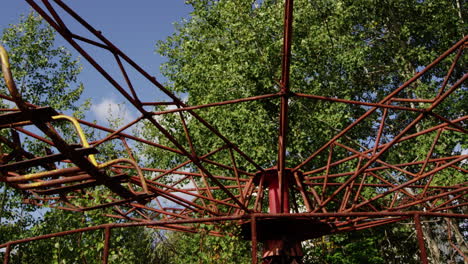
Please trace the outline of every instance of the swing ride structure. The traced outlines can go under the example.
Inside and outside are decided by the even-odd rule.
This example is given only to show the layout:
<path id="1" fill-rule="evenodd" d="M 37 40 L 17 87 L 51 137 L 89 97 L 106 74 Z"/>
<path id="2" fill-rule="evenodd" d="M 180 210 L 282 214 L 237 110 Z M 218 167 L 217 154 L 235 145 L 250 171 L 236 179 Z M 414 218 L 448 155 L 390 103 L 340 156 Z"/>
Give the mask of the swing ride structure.
<path id="1" fill-rule="evenodd" d="M 296 92 L 290 85 L 291 50 L 293 34 L 293 0 L 285 0 L 281 74 L 277 92 L 199 105 L 189 105 L 164 86 L 61 0 L 25 0 L 123 96 L 140 116 L 118 128 L 109 128 L 62 114 L 50 107 L 37 106 L 25 101 L 16 87 L 9 68 L 8 53 L 0 47 L 3 75 L 10 94 L 0 96 L 16 108 L 0 110 L 0 125 L 11 137 L 0 136 L 0 140 L 12 152 L 1 153 L 0 180 L 26 194 L 25 202 L 54 209 L 81 212 L 110 209 L 106 215 L 117 222 L 12 241 L 0 245 L 5 250 L 4 263 L 9 263 L 11 250 L 15 245 L 93 230 L 105 230 L 102 263 L 108 263 L 111 229 L 141 226 L 191 233 L 199 232 L 200 223 L 214 226 L 208 234 L 221 236 L 223 224 L 234 223 L 241 227 L 243 237 L 252 243 L 252 263 L 301 263 L 301 242 L 314 238 L 401 222 L 413 223 L 417 236 L 421 262 L 428 263 L 421 219 L 442 218 L 461 223 L 467 220 L 467 195 L 468 191 L 466 151 L 440 150 L 445 137 L 450 137 L 461 143 L 467 141 L 466 115 L 446 116 L 438 108 L 460 99 L 460 91 L 466 89 L 467 74 L 456 70 L 463 62 L 468 39 L 464 37 L 412 77 L 377 102 L 368 102 Z M 261 100 L 278 101 L 276 166 L 265 167 L 253 158 L 249 149 L 242 149 L 203 116 L 203 109 L 251 102 Z M 352 118 L 347 125 L 325 140 L 321 147 L 310 150 L 299 164 L 288 163 L 288 142 L 292 136 L 288 127 L 290 101 L 299 99 L 334 104 L 345 104 L 363 108 L 363 114 Z M 146 166 L 135 145 L 175 156 L 184 161 L 170 167 Z M 142 78 L 164 95 L 164 100 L 144 102 L 132 81 L 130 72 Z M 431 70 L 445 70 L 445 77 L 430 97 L 420 98 L 408 91 L 431 80 Z M 205 139 L 216 139 L 220 146 L 202 154 L 197 147 L 204 144 L 200 138 L 195 139 L 190 133 L 189 122 L 195 122 L 206 131 Z M 423 155 L 413 156 L 396 163 L 388 158 L 391 152 L 404 156 L 407 145 L 417 148 L 421 138 L 431 142 Z M 25 136 L 47 145 L 47 154 L 38 157 L 25 149 L 21 141 Z M 358 146 L 349 138 L 355 138 L 354 132 L 364 121 L 374 124 L 362 138 L 373 138 L 372 144 Z M 100 147 L 110 142 L 121 147 L 121 156 L 111 160 L 100 157 Z M 119 70 L 110 72 L 98 62 L 96 50 L 104 51 L 114 58 Z M 176 115 L 184 137 L 175 136 L 175 131 L 161 123 L 161 116 Z M 70 123 L 80 141 L 72 143 L 60 134 L 56 124 Z M 133 132 L 131 128 L 144 125 L 158 131 L 159 139 L 151 139 Z M 450 245 L 465 261 L 467 256 L 447 225 L 447 234 Z M 409 113 L 403 123 L 391 121 L 397 112 Z M 83 130 L 106 136 L 89 142 Z M 436 178 L 450 175 L 455 181 L 444 185 Z M 81 27 L 80 33 L 74 32 L 67 24 L 68 19 Z M 393 133 L 389 138 L 386 133 L 391 124 Z M 258 252 L 258 243 L 262 243 L 262 252 Z"/>

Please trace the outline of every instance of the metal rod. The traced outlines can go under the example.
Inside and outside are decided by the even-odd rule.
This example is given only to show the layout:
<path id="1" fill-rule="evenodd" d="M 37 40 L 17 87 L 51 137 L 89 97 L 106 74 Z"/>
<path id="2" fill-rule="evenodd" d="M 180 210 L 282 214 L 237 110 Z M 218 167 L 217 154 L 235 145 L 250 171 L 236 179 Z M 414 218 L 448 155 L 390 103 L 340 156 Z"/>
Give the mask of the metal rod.
<path id="1" fill-rule="evenodd" d="M 384 217 L 413 216 L 416 214 L 427 217 L 443 217 L 465 219 L 467 218 L 467 214 L 429 212 L 410 211 L 406 212 L 352 212 L 330 213 L 313 213 L 315 214 L 305 213 L 294 214 L 286 213 L 276 214 L 260 213 L 231 216 L 227 216 L 204 218 L 198 218 L 171 220 L 125 223 L 114 223 L 82 228 L 34 237 L 27 238 L 0 244 L 0 248 L 4 248 L 10 245 L 23 243 L 55 237 L 64 236 L 76 233 L 99 230 L 107 227 L 114 228 L 121 228 L 143 226 L 162 226 L 170 224 L 204 223 L 231 221 L 250 219 L 253 216 L 257 218 L 269 218 L 273 217 L 289 219 L 297 217 L 314 217 L 318 218 L 339 217 Z"/>
<path id="2" fill-rule="evenodd" d="M 378 153 L 375 155 L 364 165 L 351 177 L 341 186 L 326 200 L 320 205 L 320 207 L 324 206 L 331 201 L 332 198 L 334 197 L 361 173 L 364 171 L 384 153 L 400 139 L 413 127 L 422 120 L 425 116 L 425 114 L 420 114 L 408 125 L 391 141 Z M 452 88 L 435 101 L 430 107 L 425 110 L 430 111 L 442 102 L 442 100 L 446 97 L 456 89 L 462 84 L 464 80 L 468 78 L 468 72 L 459 80 L 452 86 Z"/>
<path id="3" fill-rule="evenodd" d="M 464 50 L 464 46 L 463 46 L 461 47 L 460 47 L 456 55 L 448 72 L 444 79 L 444 80 L 438 93 L 436 97 L 437 98 L 442 95 L 447 84 L 450 76 L 451 76 L 454 70 L 456 65 Z"/>
<path id="4" fill-rule="evenodd" d="M 110 246 L 111 228 L 109 227 L 105 227 L 104 229 L 105 235 L 104 248 L 102 262 L 103 264 L 107 264 L 108 262 L 109 250 Z"/>
<path id="5" fill-rule="evenodd" d="M 397 143 L 404 142 L 404 141 L 412 139 L 421 135 L 429 133 L 438 129 L 449 129 L 449 124 L 448 123 L 444 123 L 422 131 L 406 136 L 402 137 L 401 139 L 397 141 Z M 360 155 L 356 154 L 348 157 L 339 161 L 333 163 L 330 165 L 334 166 L 350 160 L 359 156 Z M 326 168 L 324 165 L 323 167 L 306 172 L 303 172 L 304 175 L 307 175 L 312 174 L 325 169 Z M 462 122 L 468 119 L 468 115 L 463 117 L 459 118 L 452 121 L 453 122 Z M 386 146 L 391 142 L 379 145 L 378 149 L 384 148 Z M 413 163 L 404 163 L 405 165 L 399 164 L 402 166 L 415 165 L 417 162 Z M 373 149 L 362 152 L 362 154 L 366 154 L 370 153 Z M 436 161 L 438 159 L 432 159 L 432 161 Z M 453 157 L 447 157 L 449 159 Z M 337 143 L 336 141 L 335 144 Z"/>
<path id="6" fill-rule="evenodd" d="M 427 162 L 432 163 L 440 163 L 440 162 L 444 163 L 454 159 L 457 159 L 464 156 L 460 155 L 455 155 L 457 156 L 444 157 L 431 159 Z M 424 163 L 424 161 L 418 161 L 414 162 L 411 162 L 391 165 L 392 168 L 394 168 L 418 165 Z M 338 165 L 350 160 L 358 157 L 361 158 L 365 156 L 365 152 L 361 152 L 361 153 L 353 155 L 351 159 L 347 158 L 330 165 L 334 166 Z M 379 167 L 374 167 L 366 169 L 363 173 L 374 172 L 374 171 L 385 170 L 389 168 L 389 166 L 381 166 Z M 355 172 L 353 171 L 349 172 L 339 173 L 333 174 L 329 174 L 329 178 L 337 177 L 341 177 L 351 175 Z M 323 175 L 319 176 L 305 176 L 306 180 L 316 180 L 324 178 L 326 176 Z M 310 175 L 322 171 L 326 168 L 324 167 L 311 171 L 302 173 L 305 175 Z M 413 173 L 408 173 L 413 177 L 420 177 Z M 459 170 L 464 171 L 460 167 Z M 401 172 L 403 170 L 397 169 Z"/>
<path id="7" fill-rule="evenodd" d="M 452 241 L 451 228 L 451 223 L 449 219 L 445 219 L 447 224 L 447 230 L 448 240 L 450 244 L 455 250 L 457 252 L 462 256 L 465 262 L 467 262 L 468 261 L 468 257 L 466 256 L 465 255 L 462 250 L 455 245 Z"/>
<path id="8" fill-rule="evenodd" d="M 237 168 L 237 166 L 235 158 L 233 152 L 231 148 L 229 148 L 229 152 L 233 168 L 234 168 L 234 172 L 238 186 L 239 190 L 240 198 L 241 201 L 245 203 L 245 199 L 243 193 L 243 192 L 240 181 L 239 174 Z"/>
<path id="9" fill-rule="evenodd" d="M 251 232 L 252 250 L 252 264 L 257 264 L 258 260 L 257 253 L 258 244 L 257 246 L 257 229 L 256 218 L 257 217 L 253 216 L 251 218 Z"/>
<path id="10" fill-rule="evenodd" d="M 392 109 L 409 111 L 414 112 L 424 112 L 424 109 L 422 109 L 407 107 L 393 105 L 381 103 L 373 103 L 358 101 L 350 100 L 335 98 L 328 97 L 315 95 L 299 93 L 292 93 L 292 95 L 302 98 L 313 99 L 332 102 L 343 103 L 355 105 L 360 105 L 379 108 L 388 109 Z"/>
<path id="11" fill-rule="evenodd" d="M 372 198 L 365 202 L 355 205 L 354 208 L 357 208 L 370 202 L 372 202 L 393 192 L 397 191 L 410 185 L 414 183 L 439 171 L 444 168 L 449 167 L 452 163 L 456 163 L 461 161 L 467 158 L 468 156 L 467 154 L 466 156 L 455 160 L 449 163 L 445 164 L 445 165 L 433 170 L 433 172 L 430 172 L 425 174 L 418 178 L 415 178 L 405 183 L 401 184 L 396 187 L 392 188 L 387 191 Z"/>
<path id="12" fill-rule="evenodd" d="M 327 160 L 327 163 L 325 173 L 324 182 L 323 182 L 321 198 L 323 200 L 325 196 L 326 186 L 327 188 L 328 178 L 330 169 L 330 165 L 332 160 L 334 145 L 333 143 L 331 146 L 330 144 L 330 148 Z"/>
<path id="13" fill-rule="evenodd" d="M 386 117 L 387 117 L 388 109 L 384 109 L 381 119 L 380 127 L 379 128 L 374 145 L 373 151 L 372 154 L 374 156 L 377 151 L 378 147 L 380 143 L 381 136 L 382 136 L 385 123 Z"/>
<path id="14" fill-rule="evenodd" d="M 285 175 L 286 163 L 287 134 L 288 132 L 288 108 L 290 88 L 289 86 L 290 72 L 290 63 L 292 40 L 293 5 L 293 0 L 285 0 L 284 21 L 284 30 L 283 43 L 282 64 L 281 87 L 281 98 L 280 107 L 279 126 L 278 149 L 278 177 L 280 194 L 279 192 L 280 207 L 282 211 L 283 205 L 283 188 Z"/>
<path id="15" fill-rule="evenodd" d="M 171 113 L 180 112 L 184 111 L 200 109 L 210 107 L 226 105 L 244 102 L 261 100 L 262 99 L 266 99 L 279 97 L 281 96 L 280 92 L 275 94 L 268 94 L 257 96 L 250 97 L 246 98 L 236 99 L 219 102 L 211 103 L 202 105 L 192 106 L 183 107 L 179 108 L 160 111 L 156 112 L 152 112 L 153 115 L 161 115 Z"/>
<path id="16" fill-rule="evenodd" d="M 426 249 L 424 242 L 424 235 L 422 229 L 420 220 L 420 216 L 419 214 L 415 214 L 414 216 L 415 226 L 417 232 L 418 246 L 419 244 L 421 263 L 424 264 L 428 264 L 427 254 Z"/>
<path id="17" fill-rule="evenodd" d="M 300 178 L 298 172 L 294 172 L 294 177 L 296 181 L 296 184 L 300 192 L 304 202 L 304 204 L 308 212 L 311 212 L 312 210 L 311 204 L 308 197 L 304 187 Z"/>
<path id="18" fill-rule="evenodd" d="M 10 256 L 11 248 L 11 244 L 7 244 L 6 247 L 4 258 L 4 264 L 9 264 Z"/>
<path id="19" fill-rule="evenodd" d="M 403 90 L 423 75 L 456 50 L 465 43 L 468 39 L 468 35 L 459 41 L 453 46 L 445 52 L 421 71 L 419 72 L 410 79 L 379 102 L 380 104 L 384 104 Z M 300 169 L 322 151 L 335 141 L 346 133 L 371 114 L 379 108 L 377 107 L 373 107 L 347 127 L 340 132 L 331 139 L 324 145 L 317 150 L 305 160 L 298 165 L 293 169 L 293 172 Z M 443 100 L 446 96 L 439 96 L 439 101 Z M 427 109 L 430 111 L 431 109 Z"/>
<path id="20" fill-rule="evenodd" d="M 190 157 L 177 141 L 175 141 L 165 129 L 161 127 L 151 115 L 143 107 L 140 103 L 135 101 L 131 97 L 116 80 L 77 43 L 69 36 L 69 32 L 64 32 L 64 30 L 56 24 L 54 20 L 33 0 L 26 0 L 33 8 L 73 46 L 86 59 L 131 103 L 156 127 L 178 148 L 186 155 Z M 99 31 L 95 29 L 61 0 L 54 0 L 59 6 L 97 38 L 110 48 L 109 49 L 113 55 L 118 55 L 137 71 L 140 74 L 173 100 L 175 104 L 182 107 L 187 107 L 179 98 L 157 81 L 155 77 L 150 75 L 111 42 Z M 253 165 L 259 170 L 263 171 L 262 167 L 256 163 L 248 156 L 243 152 L 237 146 L 231 142 L 209 123 L 193 111 L 189 109 L 189 113 L 206 127 L 213 133 L 227 144 L 232 146 L 232 148 L 242 156 L 246 160 Z M 203 170 L 203 166 L 197 162 L 193 162 Z M 241 203 L 232 197 L 230 197 L 237 203 Z M 211 177 L 209 173 L 205 172 L 209 177 Z M 228 197 L 233 194 L 227 193 Z"/>

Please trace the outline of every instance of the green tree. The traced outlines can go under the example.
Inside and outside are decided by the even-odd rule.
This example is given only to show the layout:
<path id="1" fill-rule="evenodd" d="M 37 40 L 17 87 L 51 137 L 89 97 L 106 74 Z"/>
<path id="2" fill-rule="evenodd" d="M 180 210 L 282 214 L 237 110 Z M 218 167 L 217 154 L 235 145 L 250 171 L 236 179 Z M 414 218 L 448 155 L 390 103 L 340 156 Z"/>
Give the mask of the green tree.
<path id="1" fill-rule="evenodd" d="M 0 40 L 2 45 L 8 50 L 12 72 L 16 82 L 26 101 L 42 106 L 51 106 L 60 111 L 68 110 L 79 114 L 82 109 L 77 102 L 83 90 L 82 84 L 78 83 L 76 78 L 81 70 L 78 60 L 72 57 L 71 53 L 63 47 L 56 47 L 55 42 L 55 34 L 52 28 L 46 25 L 38 15 L 31 13 L 26 16 L 22 16 L 17 24 L 3 30 Z M 30 231 L 33 226 L 39 223 L 40 217 L 48 209 L 38 209 L 33 206 L 22 203 L 23 194 L 2 182 L 0 188 L 0 217 L 1 241 L 4 242 L 25 237 L 32 234 Z M 43 152 L 41 145 L 26 138 L 21 147 L 32 155 L 37 155 L 39 151 Z M 13 142 L 14 135 L 2 130 L 0 134 L 2 138 L 1 147 L 3 153 L 11 153 L 11 147 L 7 142 Z M 0 89 L 1 93 L 8 96 L 7 89 L 2 76 L 0 80 Z M 2 107 L 12 107 L 11 102 L 1 101 Z"/>
<path id="2" fill-rule="evenodd" d="M 82 85 L 76 82 L 76 78 L 81 69 L 77 60 L 71 57 L 71 53 L 62 47 L 56 47 L 54 43 L 55 34 L 52 28 L 46 25 L 40 17 L 30 12 L 29 15 L 21 17 L 20 22 L 4 30 L 0 42 L 8 49 L 13 75 L 25 99 L 31 103 L 43 106 L 51 106 L 59 110 L 70 110 L 75 111 L 80 109 L 76 104 L 83 89 Z M 22 230 L 35 222 L 31 212 L 36 210 L 30 206 L 21 204 L 21 197 L 19 193 L 2 183 L 1 189 L 0 214 L 0 219 L 2 223 L 2 228 L 8 228 L 13 225 L 11 232 L 2 232 L 2 234 L 10 234 L 10 239 L 16 237 L 12 234 L 20 234 Z M 0 90 L 3 94 L 8 95 L 3 76 L 0 81 Z M 2 130 L 1 137 L 11 141 L 11 135 Z M 2 151 L 8 152 L 8 146 L 2 141 Z M 5 107 L 5 100 L 0 103 Z"/>
<path id="3" fill-rule="evenodd" d="M 83 112 L 89 108 L 89 102 L 78 103 L 84 87 L 77 79 L 82 67 L 66 48 L 55 44 L 56 32 L 34 12 L 20 18 L 19 23 L 4 30 L 0 43 L 8 49 L 14 79 L 25 101 L 41 106 L 50 106 L 58 111 L 67 111 L 78 117 L 83 117 Z M 100 211 L 84 213 L 64 211 L 24 204 L 22 200 L 27 193 L 18 191 L 1 181 L 0 186 L 0 243 L 35 236 L 59 232 L 87 226 L 112 222 L 113 220 L 103 216 Z M 104 237 L 103 231 L 96 231 L 25 243 L 12 248 L 11 263 L 101 263 Z M 114 229 L 111 242 L 110 260 L 114 263 L 150 263 L 158 258 L 151 253 L 157 231 L 140 228 L 131 229 Z M 44 156 L 44 145 L 24 136 L 21 147 L 31 155 Z M 79 142 L 73 132 L 73 128 L 59 122 L 56 127 L 66 139 L 72 142 Z M 11 146 L 7 142 L 13 142 L 14 135 L 0 130 L 2 153 L 11 153 Z M 107 158 L 115 151 L 110 144 L 101 149 Z M 2 76 L 0 83 L 0 93 L 9 96 Z M 12 102 L 0 101 L 2 108 L 13 108 Z"/>
<path id="4" fill-rule="evenodd" d="M 360 0 L 355 1 L 295 0 L 291 76 L 291 90 L 295 92 L 362 101 L 379 101 L 461 38 L 466 30 L 459 1 L 407 1 L 403 0 L 391 1 Z M 283 1 L 231 1 L 193 0 L 188 2 L 194 9 L 189 18 L 176 25 L 177 32 L 165 40 L 157 43 L 157 51 L 168 58 L 161 71 L 169 79 L 167 86 L 175 92 L 186 95 L 187 105 L 198 105 L 278 92 L 281 64 Z M 274 166 L 276 161 L 279 100 L 263 100 L 199 110 L 199 114 L 211 123 L 263 167 Z M 340 130 L 366 111 L 364 107 L 293 98 L 289 105 L 288 166 L 296 165 Z M 427 153 L 432 139 L 422 137 L 416 142 L 403 144 L 386 156 L 386 160 L 398 163 L 408 162 Z M 401 96 L 411 98 L 415 96 L 433 98 L 446 72 L 448 61 L 423 79 L 423 84 L 414 87 Z M 188 124 L 195 148 L 200 153 L 206 153 L 222 145 L 218 139 L 208 133 L 200 123 L 193 121 Z M 368 119 L 348 134 L 348 140 L 359 146 L 370 147 L 376 136 L 368 133 L 375 124 Z M 414 118 L 414 113 L 391 111 L 384 137 L 390 139 L 399 133 L 402 125 Z M 151 150 L 148 155 L 150 164 L 169 167 L 180 160 L 180 156 Z M 438 151 L 441 155 L 459 152 L 467 146 L 459 137 L 447 136 Z M 451 105 L 442 105 L 438 109 L 444 116 L 453 117 L 466 114 L 466 101 L 455 99 Z M 164 115 L 160 123 L 172 128 L 176 137 L 183 138 L 182 130 L 175 115 Z M 351 235 L 341 237 L 345 249 L 365 257 L 367 251 L 356 251 Z M 358 263 L 363 260 L 356 257 L 354 262 L 336 261 L 337 251 L 331 251 L 326 263 Z M 326 162 L 327 155 L 320 155 L 304 168 L 312 168 Z M 382 263 L 386 258 L 381 250 L 376 256 L 370 263 Z M 422 130 L 432 122 L 427 120 L 415 127 L 414 132 Z M 452 97 L 465 98 L 466 90 L 460 89 Z M 454 72 L 454 77 L 462 75 L 463 63 Z M 241 169 L 253 170 L 249 164 L 238 162 Z M 375 236 L 362 241 L 375 246 Z M 148 136 L 158 136 L 158 132 L 147 129 Z M 392 244 L 399 240 L 402 233 L 395 233 Z M 454 179 L 439 176 L 440 180 Z M 347 155 L 338 151 L 335 155 Z M 422 147 L 415 149 L 413 143 Z M 463 177 L 459 172 L 455 177 Z M 415 241 L 409 238 L 409 244 Z"/>
<path id="5" fill-rule="evenodd" d="M 29 102 L 37 105 L 46 106 L 50 106 L 59 111 L 68 110 L 76 111 L 78 108 L 77 102 L 83 90 L 83 85 L 77 82 L 77 77 L 82 69 L 77 59 L 73 58 L 71 52 L 64 48 L 56 46 L 55 41 L 55 32 L 50 26 L 46 25 L 42 18 L 34 13 L 31 13 L 26 16 L 22 16 L 18 24 L 5 29 L 2 35 L 1 42 L 6 47 L 9 52 L 10 62 L 12 66 L 12 73 L 24 99 Z M 6 89 L 2 78 L 1 87 L 4 94 Z"/>
<path id="6" fill-rule="evenodd" d="M 251 262 L 250 255 L 250 246 L 238 237 L 234 236 L 215 237 L 209 235 L 202 231 L 195 234 L 187 234 L 179 232 L 171 232 L 166 235 L 167 239 L 161 244 L 161 248 L 156 248 L 155 252 L 163 252 L 169 248 L 174 248 L 167 257 L 167 263 L 205 263 L 209 264 L 222 263 L 247 263 Z M 206 226 L 206 231 L 213 227 Z"/>

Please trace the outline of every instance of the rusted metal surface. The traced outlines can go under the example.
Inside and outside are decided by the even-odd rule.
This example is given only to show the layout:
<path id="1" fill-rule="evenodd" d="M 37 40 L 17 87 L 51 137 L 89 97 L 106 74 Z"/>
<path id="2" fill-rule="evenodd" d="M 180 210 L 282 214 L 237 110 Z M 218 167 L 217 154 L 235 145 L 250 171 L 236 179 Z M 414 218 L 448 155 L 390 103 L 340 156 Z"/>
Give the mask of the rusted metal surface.
<path id="1" fill-rule="evenodd" d="M 9 264 L 11 249 L 11 244 L 7 244 L 5 248 L 4 259 L 3 263 L 5 264 Z"/>
<path id="2" fill-rule="evenodd" d="M 291 219 L 307 217 L 311 217 L 311 215 L 307 213 L 297 214 L 289 214 L 285 213 L 281 214 L 270 214 L 266 213 L 262 214 L 256 214 L 214 217 L 169 220 L 147 221 L 137 221 L 125 223 L 101 224 L 103 225 L 93 226 L 44 235 L 22 239 L 5 243 L 0 245 L 0 248 L 10 248 L 15 245 L 25 243 L 57 237 L 60 237 L 83 232 L 88 232 L 98 230 L 121 228 L 128 228 L 142 226 L 162 228 L 177 224 L 210 223 L 236 221 L 234 222 L 243 221 L 258 221 L 258 219 L 269 219 L 273 218 L 282 219 Z M 435 213 L 415 211 L 408 212 L 391 212 L 387 213 L 383 212 L 375 213 L 370 212 L 354 213 L 324 213 L 314 214 L 313 217 L 317 219 L 335 218 L 366 217 L 390 217 L 395 218 L 399 221 L 398 217 L 406 218 L 425 217 L 437 217 L 466 219 L 466 215 L 462 214 L 444 213 Z M 165 228 L 170 230 L 185 231 L 182 229 Z M 256 227 L 252 227 L 253 232 L 254 236 L 256 232 Z M 217 233 L 213 231 L 213 235 L 217 235 Z M 357 230 L 353 228 L 352 230 Z"/>
<path id="3" fill-rule="evenodd" d="M 258 246 L 257 235 L 257 222 L 255 217 L 251 217 L 251 223 L 250 221 L 251 228 L 251 232 L 252 250 L 252 264 L 256 264 L 258 263 L 257 250 Z"/>
<path id="4" fill-rule="evenodd" d="M 110 244 L 111 233 L 111 229 L 110 227 L 106 227 L 105 229 L 104 227 L 104 245 L 102 261 L 103 264 L 107 264 L 108 263 Z"/>
<path id="5" fill-rule="evenodd" d="M 262 257 L 265 261 L 277 261 L 285 257 L 300 260 L 303 255 L 301 244 L 301 240 L 307 240 L 302 235 L 309 232 L 303 232 L 301 228 L 307 226 L 309 230 L 322 227 L 320 224 L 316 225 L 307 219 L 276 219 L 265 219 L 262 221 L 257 221 L 256 228 L 261 234 L 256 238 L 264 244 Z M 268 192 L 268 212 L 271 214 L 290 213 L 290 202 L 289 191 L 294 179 L 291 169 L 284 168 L 283 173 L 283 177 L 278 177 L 280 170 L 276 168 L 272 168 L 258 173 L 256 176 L 258 184 L 261 178 L 265 188 Z M 309 239 L 317 236 L 305 236 Z M 283 184 L 279 183 L 281 179 Z M 242 227 L 248 227 L 248 224 Z M 249 231 L 242 231 L 249 233 Z"/>
<path id="6" fill-rule="evenodd" d="M 142 226 L 187 232 L 196 232 L 200 222 L 215 225 L 212 235 L 223 235 L 218 224 L 226 222 L 248 226 L 247 236 L 252 240 L 252 256 L 257 254 L 257 243 L 270 239 L 281 242 L 288 233 L 299 242 L 312 237 L 364 229 L 402 221 L 415 221 L 420 246 L 422 239 L 420 218 L 445 217 L 456 219 L 468 219 L 465 208 L 468 204 L 468 182 L 461 177 L 459 181 L 445 185 L 437 181 L 438 174 L 466 174 L 466 153 L 439 154 L 437 149 L 448 133 L 461 142 L 466 139 L 466 115 L 445 116 L 436 111 L 443 103 L 450 104 L 456 91 L 466 87 L 467 73 L 456 80 L 451 80 L 455 67 L 463 60 L 468 36 L 462 39 L 414 76 L 376 103 L 295 92 L 289 85 L 292 41 L 293 0 L 285 0 L 281 80 L 278 93 L 260 94 L 249 97 L 189 106 L 166 88 L 69 7 L 60 0 L 25 0 L 81 54 L 140 113 L 138 117 L 115 130 L 83 120 L 77 120 L 80 124 L 98 135 L 86 148 L 82 144 L 70 143 L 54 128 L 53 116 L 59 115 L 54 109 L 36 106 L 24 101 L 15 86 L 10 74 L 5 75 L 11 91 L 10 96 L 0 95 L 1 99 L 17 104 L 18 108 L 0 109 L 0 129 L 9 130 L 11 137 L 0 137 L 0 142 L 10 149 L 10 153 L 2 153 L 0 168 L 0 180 L 28 194 L 27 202 L 41 206 L 80 212 L 112 207 L 114 213 L 105 215 L 127 223 L 97 226 L 20 240 L 1 245 L 9 250 L 12 245 L 80 232 L 105 229 L 107 240 L 112 228 Z M 277 160 L 274 168 L 264 167 L 249 155 L 251 150 L 242 150 L 234 143 L 239 139 L 229 139 L 202 117 L 199 110 L 261 100 L 279 102 Z M 345 128 L 338 130 L 318 148 L 309 150 L 299 164 L 289 164 L 287 152 L 288 140 L 292 133 L 288 129 L 289 103 L 293 100 L 300 102 L 323 102 L 361 107 L 364 114 L 354 117 Z M 405 93 L 444 62 L 447 74 L 432 98 L 410 97 Z M 433 140 L 421 156 L 394 162 L 387 159 L 387 154 L 401 151 L 400 145 L 413 144 L 422 137 Z M 178 163 L 169 167 L 145 166 L 139 152 L 141 148 L 152 149 L 178 156 Z M 153 102 L 139 98 L 139 88 L 133 82 L 130 72 L 147 81 L 167 97 L 163 100 Z M 131 164 L 111 163 L 104 168 L 92 163 L 90 155 L 95 154 L 98 160 L 108 162 L 98 151 L 105 149 L 106 144 L 114 144 L 120 151 L 117 158 L 130 160 Z M 205 144 L 203 140 L 196 141 L 191 134 L 189 122 L 198 122 L 207 132 L 207 137 L 216 138 L 221 144 L 203 153 L 196 147 Z M 390 138 L 386 136 L 387 122 L 394 110 L 412 114 L 412 118 L 400 124 Z M 351 141 L 353 130 L 364 122 L 371 122 L 376 125 L 360 139 L 371 138 L 373 142 L 365 145 Z M 116 62 L 119 72 L 111 72 L 99 63 L 94 52 L 89 46 L 106 51 Z M 46 144 L 48 151 L 43 155 L 34 156 L 21 141 L 24 137 Z M 172 115 L 177 117 L 183 136 L 177 135 L 158 121 L 159 116 Z M 144 123 L 151 125 L 161 135 L 157 139 L 144 137 L 130 130 Z M 264 235 L 280 228 L 288 231 L 275 238 Z M 70 26 L 70 19 L 84 28 L 79 35 Z M 427 119 L 436 120 L 429 125 L 418 127 Z M 425 249 L 421 246 L 421 260 L 427 259 Z M 159 108 L 155 111 L 154 106 L 173 106 L 169 109 Z M 40 170 L 39 174 L 27 173 L 31 169 Z M 450 240 L 455 251 L 459 248 Z M 78 201 L 87 200 L 86 206 Z M 108 258 L 104 251 L 103 262 Z"/>
<path id="7" fill-rule="evenodd" d="M 282 63 L 282 68 L 280 86 L 281 84 L 280 91 L 281 96 L 280 101 L 279 131 L 278 144 L 278 159 L 277 163 L 278 171 L 278 176 L 279 189 L 282 190 L 284 183 L 286 164 L 287 138 L 288 130 L 288 109 L 290 89 L 290 65 L 292 41 L 293 6 L 293 0 L 286 0 L 284 7 L 284 31 L 283 40 Z M 283 210 L 283 192 L 279 192 L 280 210 Z"/>
<path id="8" fill-rule="evenodd" d="M 423 232 L 420 220 L 420 215 L 418 214 L 417 213 L 414 217 L 415 226 L 416 230 L 418 243 L 420 251 L 420 255 L 421 263 L 426 264 L 428 263 L 427 253 L 425 245 Z"/>

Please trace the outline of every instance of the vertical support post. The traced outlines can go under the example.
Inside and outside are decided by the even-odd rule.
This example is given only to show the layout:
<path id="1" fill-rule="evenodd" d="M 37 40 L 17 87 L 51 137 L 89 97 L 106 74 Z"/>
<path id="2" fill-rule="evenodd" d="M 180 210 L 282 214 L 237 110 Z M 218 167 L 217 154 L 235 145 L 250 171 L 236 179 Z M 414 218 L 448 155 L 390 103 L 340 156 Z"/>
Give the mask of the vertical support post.
<path id="1" fill-rule="evenodd" d="M 300 241 L 296 241 L 296 239 L 288 238 L 289 234 L 281 233 L 281 230 L 276 230 L 269 226 L 268 230 L 261 230 L 264 232 L 278 233 L 269 238 L 262 239 L 263 247 L 263 251 L 262 256 L 264 263 L 282 263 L 287 259 L 296 259 L 298 262 L 303 255 Z M 269 210 L 269 214 L 289 213 L 290 210 L 289 205 L 289 186 L 294 179 L 290 169 L 285 170 L 285 175 L 282 186 L 280 185 L 278 176 L 279 172 L 277 168 L 271 168 L 256 176 L 265 181 L 265 186 L 268 191 Z"/>
<path id="2" fill-rule="evenodd" d="M 269 213 L 273 214 L 280 213 L 289 213 L 290 208 L 289 207 L 289 177 L 284 177 L 282 187 L 280 184 L 276 175 L 272 175 L 266 180 L 268 190 L 269 202 Z"/>
<path id="3" fill-rule="evenodd" d="M 9 264 L 10 255 L 11 249 L 11 244 L 8 244 L 6 247 L 6 249 L 4 257 L 4 264 Z"/>
<path id="4" fill-rule="evenodd" d="M 251 219 L 251 232 L 252 250 L 252 264 L 257 264 L 258 261 L 257 254 L 258 245 L 257 240 L 257 227 L 256 220 L 255 216 L 252 216 Z"/>
<path id="5" fill-rule="evenodd" d="M 110 241 L 111 231 L 110 227 L 105 227 L 105 233 L 104 250 L 102 259 L 102 263 L 105 264 L 109 263 L 108 262 L 109 251 L 110 245 Z"/>
<path id="6" fill-rule="evenodd" d="M 278 155 L 278 173 L 279 189 L 283 190 L 283 182 L 285 177 L 286 161 L 287 132 L 288 130 L 288 106 L 290 90 L 289 88 L 290 70 L 290 64 L 292 40 L 293 3 L 293 0 L 285 0 L 284 21 L 284 27 L 282 59 L 281 88 L 280 114 L 279 119 Z M 280 208 L 283 208 L 283 194 L 280 192 Z"/>
<path id="7" fill-rule="evenodd" d="M 417 233 L 418 245 L 419 245 L 421 262 L 423 264 L 428 264 L 428 261 L 426 248 L 424 242 L 424 237 L 422 229 L 420 220 L 420 216 L 419 214 L 415 214 L 414 217 L 415 225 Z"/>

